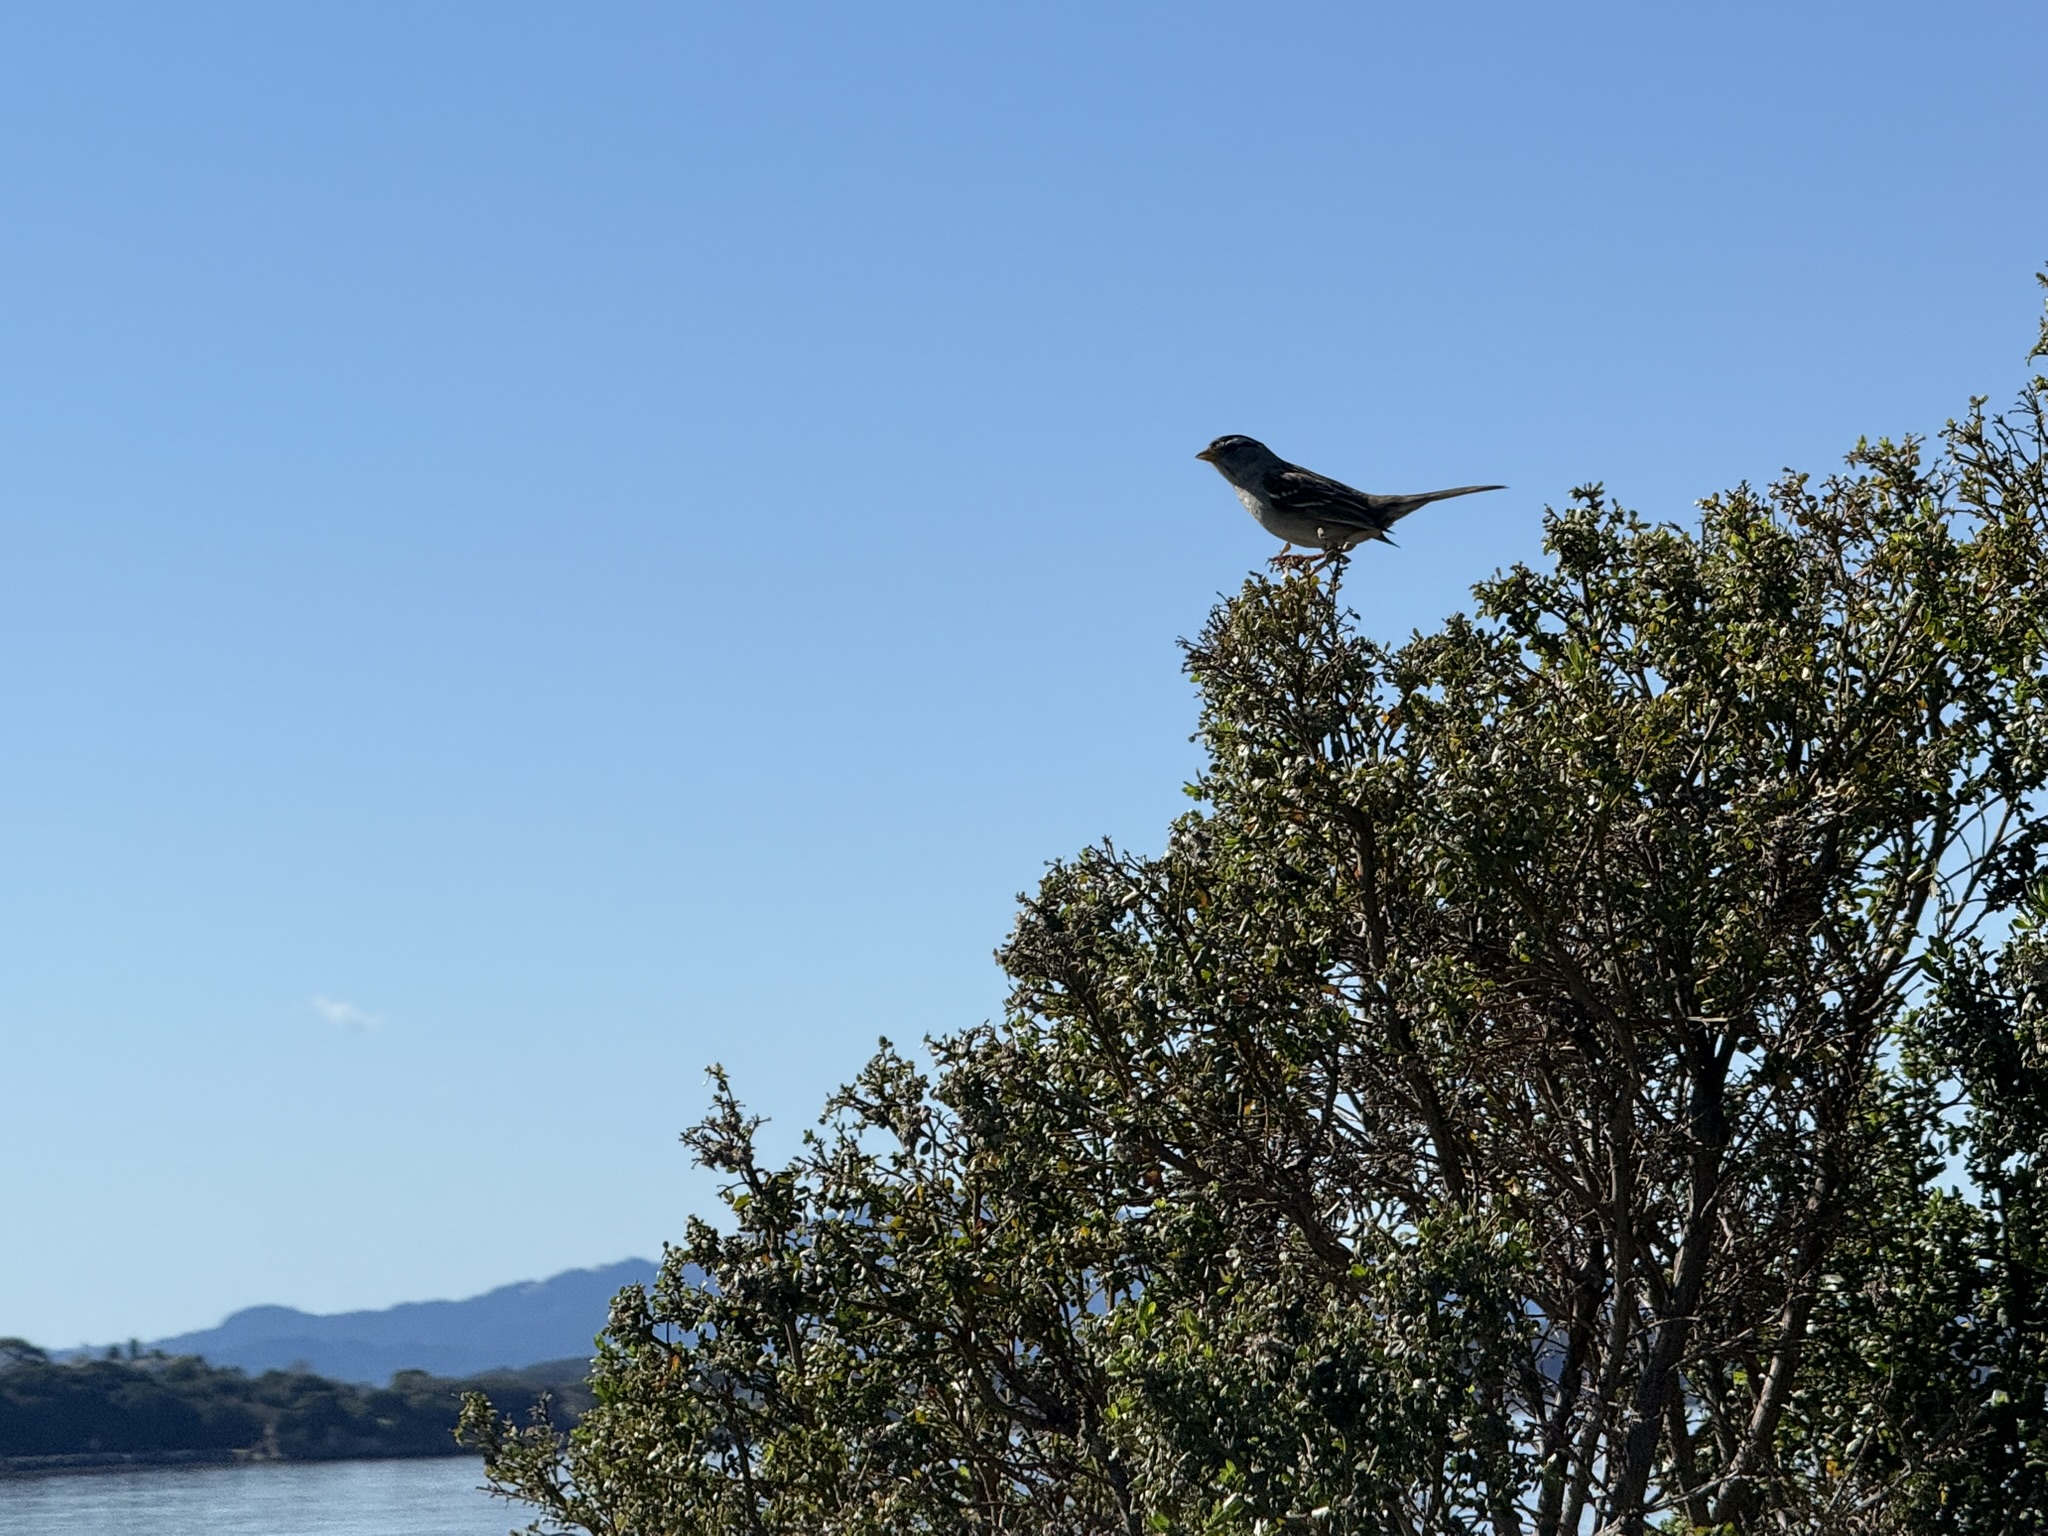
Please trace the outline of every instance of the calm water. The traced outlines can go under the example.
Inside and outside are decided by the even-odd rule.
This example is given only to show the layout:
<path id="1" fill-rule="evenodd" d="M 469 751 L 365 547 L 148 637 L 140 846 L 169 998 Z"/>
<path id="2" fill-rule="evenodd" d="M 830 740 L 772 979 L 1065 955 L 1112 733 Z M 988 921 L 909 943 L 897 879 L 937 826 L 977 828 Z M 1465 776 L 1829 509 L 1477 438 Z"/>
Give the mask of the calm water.
<path id="1" fill-rule="evenodd" d="M 426 1460 L 140 1469 L 0 1479 L 0 1536 L 501 1536 L 533 1517 L 530 1508 L 489 1499 L 478 1491 L 482 1463 L 467 1457 Z"/>

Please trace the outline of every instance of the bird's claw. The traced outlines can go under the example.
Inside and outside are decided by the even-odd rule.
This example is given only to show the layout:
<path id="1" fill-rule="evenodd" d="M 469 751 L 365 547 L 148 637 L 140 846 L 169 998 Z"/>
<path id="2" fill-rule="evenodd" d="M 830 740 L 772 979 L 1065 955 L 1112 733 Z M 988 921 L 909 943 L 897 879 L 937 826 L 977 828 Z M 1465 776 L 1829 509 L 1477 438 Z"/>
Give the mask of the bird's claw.
<path id="1" fill-rule="evenodd" d="M 1285 572 L 1341 571 L 1348 560 L 1348 551 L 1333 549 L 1314 553 L 1284 553 L 1271 557 L 1269 564 L 1275 570 Z"/>

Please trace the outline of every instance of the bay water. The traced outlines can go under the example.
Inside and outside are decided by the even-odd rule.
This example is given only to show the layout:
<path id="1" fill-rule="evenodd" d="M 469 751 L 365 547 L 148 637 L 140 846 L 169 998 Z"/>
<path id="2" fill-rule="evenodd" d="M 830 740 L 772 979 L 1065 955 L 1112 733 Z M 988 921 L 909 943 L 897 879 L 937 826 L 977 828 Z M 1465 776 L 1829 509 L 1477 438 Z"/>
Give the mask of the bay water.
<path id="1" fill-rule="evenodd" d="M 535 1513 L 530 1507 L 492 1499 L 480 1492 L 481 1462 L 468 1456 L 411 1460 L 145 1468 L 55 1473 L 0 1479 L 0 1536 L 500 1536 L 527 1523 Z"/>

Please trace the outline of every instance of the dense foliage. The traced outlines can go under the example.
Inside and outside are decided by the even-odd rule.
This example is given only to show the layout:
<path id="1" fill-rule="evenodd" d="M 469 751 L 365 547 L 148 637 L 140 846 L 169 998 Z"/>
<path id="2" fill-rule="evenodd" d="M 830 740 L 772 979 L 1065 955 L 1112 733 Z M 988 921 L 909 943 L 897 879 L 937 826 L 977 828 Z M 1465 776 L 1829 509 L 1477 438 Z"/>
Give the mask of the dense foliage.
<path id="1" fill-rule="evenodd" d="M 1640 520 L 1589 487 L 1546 521 L 1548 562 L 1481 583 L 1475 611 L 1396 648 L 1365 638 L 1329 584 L 1251 579 L 1188 649 L 1209 764 L 1158 856 L 1092 848 L 1048 873 L 1001 954 L 1016 989 L 1005 1021 L 930 1042 L 930 1071 L 885 1046 L 787 1167 L 759 1160 L 752 1122 L 724 1083 L 690 1144 L 730 1181 L 726 1228 L 694 1222 L 654 1289 L 620 1296 L 594 1377 L 597 1405 L 571 1437 L 467 1408 L 495 1478 L 557 1526 L 609 1533 L 1563 1532 L 1721 1529 L 2018 1531 L 2048 1529 L 2047 1032 L 2048 381 L 2036 379 L 2011 414 L 1952 422 L 1935 454 L 1914 441 L 1860 444 L 1843 475 L 1712 497 L 1690 529 Z"/>
<path id="2" fill-rule="evenodd" d="M 270 1371 L 257 1376 L 211 1366 L 197 1357 L 139 1357 L 57 1362 L 19 1340 L 0 1340 L 0 1470 L 11 1464 L 116 1459 L 325 1459 L 448 1455 L 460 1450 L 454 1438 L 459 1403 L 466 1391 L 487 1390 L 511 1400 L 547 1393 L 552 1424 L 565 1430 L 588 1399 L 581 1382 L 581 1363 L 451 1382 L 416 1372 L 400 1372 L 385 1389 L 339 1382 L 301 1371 Z"/>

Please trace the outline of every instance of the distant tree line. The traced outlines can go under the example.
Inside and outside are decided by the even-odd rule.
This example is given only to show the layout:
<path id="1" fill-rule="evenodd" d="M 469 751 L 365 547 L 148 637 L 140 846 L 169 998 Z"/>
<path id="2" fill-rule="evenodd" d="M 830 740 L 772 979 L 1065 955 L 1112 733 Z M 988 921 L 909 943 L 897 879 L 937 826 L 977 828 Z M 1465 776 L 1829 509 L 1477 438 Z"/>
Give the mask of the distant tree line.
<path id="1" fill-rule="evenodd" d="M 462 1395 L 480 1389 L 525 1402 L 544 1402 L 548 1422 L 565 1431 L 589 1403 L 582 1360 L 457 1380 L 438 1378 L 419 1371 L 400 1372 L 383 1388 L 337 1381 L 303 1371 L 273 1370 L 255 1376 L 190 1357 L 140 1354 L 64 1363 L 20 1339 L 0 1339 L 0 1470 L 123 1461 L 306 1460 L 460 1455 L 454 1432 Z"/>

